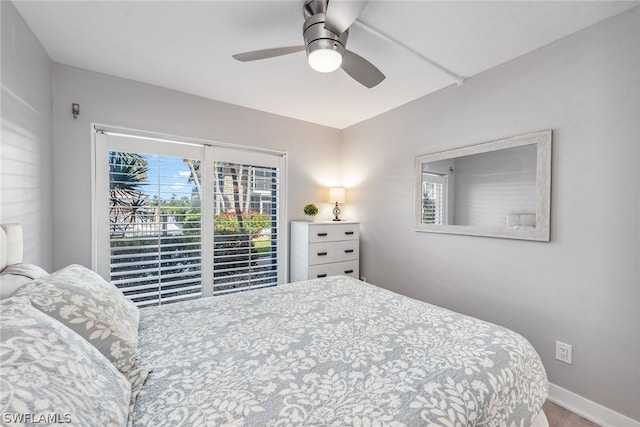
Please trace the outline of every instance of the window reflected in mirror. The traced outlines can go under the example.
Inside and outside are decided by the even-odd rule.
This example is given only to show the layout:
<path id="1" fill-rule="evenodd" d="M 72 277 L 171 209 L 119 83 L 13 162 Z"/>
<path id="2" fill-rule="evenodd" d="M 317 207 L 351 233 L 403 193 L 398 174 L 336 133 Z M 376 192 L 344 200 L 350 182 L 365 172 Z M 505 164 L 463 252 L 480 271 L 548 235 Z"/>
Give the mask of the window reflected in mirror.
<path id="1" fill-rule="evenodd" d="M 447 195 L 448 187 L 447 189 L 448 177 L 446 174 L 441 174 L 423 169 L 422 178 L 422 224 L 433 224 L 442 225 L 450 223 L 446 218 L 446 213 L 449 202 L 449 198 Z"/>

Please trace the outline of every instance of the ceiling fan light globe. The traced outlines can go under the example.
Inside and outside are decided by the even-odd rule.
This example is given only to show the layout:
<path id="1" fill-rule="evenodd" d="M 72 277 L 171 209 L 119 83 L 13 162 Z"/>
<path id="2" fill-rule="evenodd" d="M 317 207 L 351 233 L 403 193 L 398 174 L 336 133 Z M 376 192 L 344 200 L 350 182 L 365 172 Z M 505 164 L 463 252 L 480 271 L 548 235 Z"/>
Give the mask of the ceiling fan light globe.
<path id="1" fill-rule="evenodd" d="M 342 55 L 338 51 L 331 49 L 318 49 L 308 53 L 308 60 L 310 67 L 316 71 L 326 73 L 335 71 L 342 65 Z"/>

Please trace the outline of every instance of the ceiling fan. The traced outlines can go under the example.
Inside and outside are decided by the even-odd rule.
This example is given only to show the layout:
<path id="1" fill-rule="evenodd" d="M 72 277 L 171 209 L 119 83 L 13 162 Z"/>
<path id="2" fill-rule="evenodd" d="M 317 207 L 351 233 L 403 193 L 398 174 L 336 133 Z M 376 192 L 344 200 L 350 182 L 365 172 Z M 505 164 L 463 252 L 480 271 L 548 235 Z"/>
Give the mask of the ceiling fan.
<path id="1" fill-rule="evenodd" d="M 303 28 L 304 45 L 282 47 L 252 51 L 233 55 L 236 60 L 246 62 L 281 56 L 306 50 L 307 58 L 310 66 L 315 70 L 321 72 L 331 72 L 341 68 L 351 77 L 368 88 L 372 88 L 382 82 L 386 77 L 373 64 L 355 53 L 346 49 L 346 45 L 350 27 L 355 21 L 362 10 L 366 5 L 368 0 L 306 0 L 303 6 L 303 13 L 305 20 Z"/>

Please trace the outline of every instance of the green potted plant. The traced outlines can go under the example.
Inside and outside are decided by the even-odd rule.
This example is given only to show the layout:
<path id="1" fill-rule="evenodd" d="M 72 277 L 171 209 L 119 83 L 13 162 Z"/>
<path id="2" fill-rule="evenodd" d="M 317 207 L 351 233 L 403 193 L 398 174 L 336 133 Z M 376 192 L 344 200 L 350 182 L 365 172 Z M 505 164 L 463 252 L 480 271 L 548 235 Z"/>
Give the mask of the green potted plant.
<path id="1" fill-rule="evenodd" d="M 306 204 L 308 205 L 304 206 L 303 211 L 310 221 L 313 221 L 313 218 L 318 214 L 319 210 L 314 204 Z"/>

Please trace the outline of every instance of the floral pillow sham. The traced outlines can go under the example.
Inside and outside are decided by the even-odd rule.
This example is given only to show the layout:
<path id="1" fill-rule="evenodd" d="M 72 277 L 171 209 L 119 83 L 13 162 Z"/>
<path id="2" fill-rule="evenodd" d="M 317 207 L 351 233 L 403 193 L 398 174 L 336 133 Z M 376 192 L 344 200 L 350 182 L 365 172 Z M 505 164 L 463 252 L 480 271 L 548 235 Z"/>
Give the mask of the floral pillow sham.
<path id="1" fill-rule="evenodd" d="M 96 347 L 102 353 L 132 382 L 137 381 L 132 374 L 140 375 L 139 371 L 134 368 L 140 365 L 137 348 L 138 338 L 139 313 L 137 307 L 121 293 L 121 291 L 94 272 L 80 265 L 71 265 L 47 276 L 40 278 L 24 286 L 13 295 L 28 298 L 34 307 L 66 325 Z"/>
<path id="2" fill-rule="evenodd" d="M 129 410 L 130 386 L 125 377 L 92 345 L 61 323 L 41 312 L 23 298 L 10 298 L 0 302 L 0 328 L 2 332 L 0 343 L 0 354 L 2 358 L 0 369 L 2 396 L 0 407 L 4 421 L 18 424 L 57 423 L 69 423 L 76 425 L 122 426 L 126 424 Z"/>

